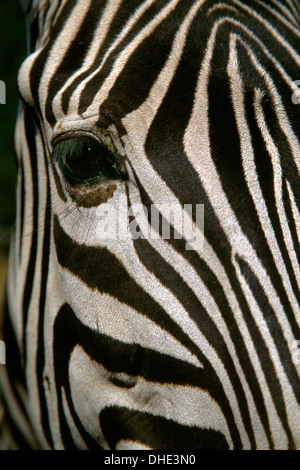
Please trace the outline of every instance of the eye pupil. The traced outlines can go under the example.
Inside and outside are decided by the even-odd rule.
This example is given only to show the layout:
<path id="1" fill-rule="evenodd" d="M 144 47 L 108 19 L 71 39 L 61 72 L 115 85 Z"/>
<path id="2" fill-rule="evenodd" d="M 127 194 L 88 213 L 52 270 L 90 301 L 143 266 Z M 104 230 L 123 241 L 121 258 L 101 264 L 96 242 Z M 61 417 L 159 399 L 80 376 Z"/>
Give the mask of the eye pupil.
<path id="1" fill-rule="evenodd" d="M 114 155 L 101 143 L 90 137 L 84 136 L 72 137 L 59 141 L 55 146 L 53 151 L 52 158 L 57 161 L 67 181 L 72 184 L 87 186 L 95 184 L 103 180 L 121 178 L 125 172 L 120 160 Z"/>

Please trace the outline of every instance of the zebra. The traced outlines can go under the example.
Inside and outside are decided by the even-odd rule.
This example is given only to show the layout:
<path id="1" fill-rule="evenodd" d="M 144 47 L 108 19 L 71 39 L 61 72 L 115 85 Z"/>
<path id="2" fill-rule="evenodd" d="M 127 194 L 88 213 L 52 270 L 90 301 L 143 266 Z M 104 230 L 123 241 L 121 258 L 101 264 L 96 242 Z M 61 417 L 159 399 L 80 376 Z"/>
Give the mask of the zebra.
<path id="1" fill-rule="evenodd" d="M 300 5 L 298 0 L 52 0 L 23 1 L 28 25 L 28 56 L 19 69 L 18 86 L 21 102 L 14 135 L 18 168 L 16 228 L 11 243 L 5 313 L 1 337 L 6 343 L 6 364 L 0 367 L 3 395 L 2 446 L 7 448 L 64 449 L 300 449 L 300 370 L 294 354 L 299 340 L 299 254 L 300 224 L 299 207 L 300 119 L 296 81 L 300 78 Z M 121 239 L 98 236 L 105 219 L 101 207 L 118 209 L 122 202 L 126 228 L 135 220 L 138 236 Z M 192 206 L 189 220 L 203 236 L 203 246 L 191 250 L 174 217 L 161 207 L 175 204 Z M 154 228 L 150 213 L 154 206 L 160 219 L 153 238 L 145 236 L 141 227 Z M 204 206 L 204 228 L 197 225 L 195 207 Z M 170 224 L 172 237 L 163 238 L 160 231 L 163 222 Z M 132 207 L 143 207 L 138 215 Z"/>

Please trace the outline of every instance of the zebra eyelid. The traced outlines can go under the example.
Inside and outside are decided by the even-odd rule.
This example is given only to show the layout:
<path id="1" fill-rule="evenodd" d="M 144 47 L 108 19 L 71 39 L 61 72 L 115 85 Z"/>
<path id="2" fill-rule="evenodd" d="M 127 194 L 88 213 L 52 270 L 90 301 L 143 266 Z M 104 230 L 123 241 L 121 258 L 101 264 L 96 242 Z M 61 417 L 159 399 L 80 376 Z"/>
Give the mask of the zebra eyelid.
<path id="1" fill-rule="evenodd" d="M 52 156 L 56 145 L 60 142 L 64 141 L 68 139 L 80 137 L 88 137 L 92 139 L 101 146 L 105 147 L 117 159 L 121 165 L 122 169 L 122 174 L 127 175 L 126 165 L 125 164 L 126 156 L 125 152 L 120 152 L 117 145 L 116 146 L 112 137 L 108 135 L 98 136 L 97 134 L 90 131 L 80 130 L 73 130 L 71 131 L 67 131 L 60 134 L 56 136 L 51 140 L 50 145 L 50 155 Z"/>

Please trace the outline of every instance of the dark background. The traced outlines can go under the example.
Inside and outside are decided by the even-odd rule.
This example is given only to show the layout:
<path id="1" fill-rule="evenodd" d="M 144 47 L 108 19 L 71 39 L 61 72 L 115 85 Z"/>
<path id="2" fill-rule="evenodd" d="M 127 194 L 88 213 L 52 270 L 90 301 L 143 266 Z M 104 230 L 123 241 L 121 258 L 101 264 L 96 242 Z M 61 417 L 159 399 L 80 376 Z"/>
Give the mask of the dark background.
<path id="1" fill-rule="evenodd" d="M 4 81 L 6 86 L 6 104 L 0 104 L 0 250 L 7 251 L 11 229 L 14 224 L 15 214 L 15 199 L 16 177 L 16 170 L 14 148 L 14 131 L 19 100 L 16 86 L 18 70 L 26 55 L 26 35 L 25 16 L 21 6 L 18 0 L 0 0 L 0 80 Z"/>

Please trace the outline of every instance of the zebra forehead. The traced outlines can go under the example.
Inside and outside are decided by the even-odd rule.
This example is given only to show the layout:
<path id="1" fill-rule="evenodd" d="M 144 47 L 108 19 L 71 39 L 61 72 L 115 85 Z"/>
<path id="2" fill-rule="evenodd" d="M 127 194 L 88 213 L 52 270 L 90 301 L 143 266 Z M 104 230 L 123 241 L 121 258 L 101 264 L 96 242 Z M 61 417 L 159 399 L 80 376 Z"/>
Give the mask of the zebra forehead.
<path id="1" fill-rule="evenodd" d="M 210 46 L 214 46 L 216 52 L 210 57 L 212 76 L 209 86 L 223 90 L 231 76 L 242 73 L 243 84 L 251 91 L 258 83 L 258 72 L 249 56 L 252 50 L 271 67 L 272 62 L 259 40 L 268 34 L 259 17 L 245 27 L 246 7 L 235 2 L 234 12 L 227 4 L 206 1 L 196 2 L 175 1 L 158 5 L 154 2 L 138 2 L 130 6 L 118 1 L 104 2 L 75 2 L 69 1 L 53 2 L 50 9 L 48 2 L 31 2 L 31 18 L 38 23 L 39 36 L 31 42 L 32 54 L 24 63 L 19 74 L 19 88 L 24 100 L 38 110 L 47 125 L 52 128 L 66 115 L 74 121 L 92 116 L 101 115 L 101 111 L 109 108 L 111 113 L 102 112 L 100 126 L 105 125 L 103 121 L 111 119 L 116 124 L 126 115 L 139 108 L 147 97 L 148 114 L 151 114 L 151 100 L 166 95 L 169 90 L 165 69 L 176 71 L 175 82 L 170 92 L 169 107 L 165 107 L 164 113 L 165 121 L 185 125 L 181 109 L 191 105 L 189 95 L 201 71 L 201 65 Z M 229 50 L 233 51 L 239 67 L 226 70 L 226 59 Z M 222 102 L 216 98 L 214 106 L 222 107 Z M 173 120 L 166 119 L 172 114 Z M 128 26 L 128 16 L 132 24 Z M 260 78 L 260 86 L 265 87 Z M 42 41 L 43 33 L 47 39 Z M 137 9 L 133 15 L 134 5 Z M 213 15 L 222 14 L 219 18 Z"/>
<path id="2" fill-rule="evenodd" d="M 102 20 L 107 20 L 108 13 L 101 6 L 89 8 L 89 1 L 81 5 L 78 1 L 78 6 L 69 18 L 67 4 L 53 24 L 48 24 L 47 39 L 45 43 L 36 43 L 31 55 L 20 70 L 19 83 L 21 94 L 25 100 L 38 107 L 47 114 L 48 108 L 54 108 L 58 100 L 63 114 L 71 112 L 75 109 L 82 116 L 88 111 L 89 116 L 96 113 L 108 97 L 110 106 L 119 107 L 119 114 L 123 115 L 136 108 L 143 102 L 157 77 L 157 73 L 164 65 L 167 60 L 178 63 L 181 58 L 185 64 L 188 79 L 188 68 L 192 67 L 189 58 L 193 58 L 196 51 L 182 55 L 183 49 L 177 46 L 171 48 L 175 34 L 181 23 L 181 16 L 171 19 L 164 14 L 159 22 L 155 17 L 156 7 L 144 21 L 145 26 L 133 23 L 129 31 L 123 31 L 127 18 L 115 27 L 118 33 L 108 30 L 104 39 Z M 87 33 L 87 28 L 92 21 L 96 31 L 93 35 Z M 108 18 L 114 21 L 114 14 L 119 14 L 112 7 L 115 2 L 111 2 L 112 18 Z M 186 5 L 182 12 L 187 16 L 190 5 Z M 59 33 L 61 26 L 60 22 L 65 22 L 63 32 Z M 193 50 L 197 43 L 189 45 Z M 190 15 L 190 23 L 195 15 Z M 103 1 L 96 4 L 103 5 Z M 195 11 L 200 9 L 201 3 Z M 32 93 L 36 89 L 39 93 Z M 198 66 L 197 61 L 193 66 Z M 131 6 L 128 10 L 133 11 Z"/>

